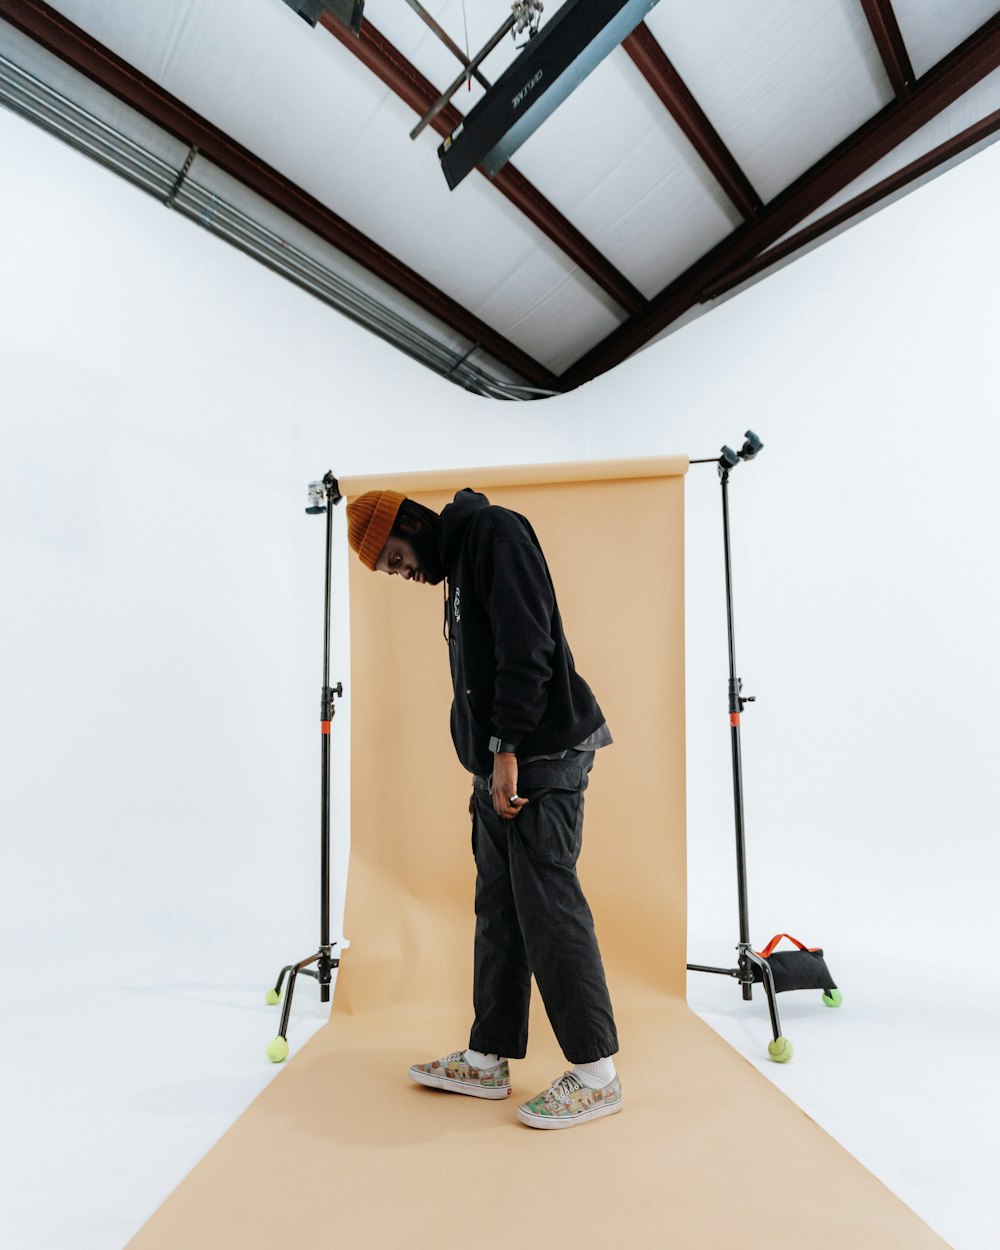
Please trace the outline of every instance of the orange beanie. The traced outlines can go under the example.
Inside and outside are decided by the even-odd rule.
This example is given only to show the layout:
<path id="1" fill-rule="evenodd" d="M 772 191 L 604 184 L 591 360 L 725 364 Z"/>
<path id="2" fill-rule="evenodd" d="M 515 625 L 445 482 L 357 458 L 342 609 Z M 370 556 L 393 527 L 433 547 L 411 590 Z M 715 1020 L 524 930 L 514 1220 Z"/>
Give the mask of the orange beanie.
<path id="1" fill-rule="evenodd" d="M 367 492 L 347 504 L 348 532 L 349 544 L 366 567 L 374 571 L 377 559 L 387 541 L 401 504 L 406 497 L 401 493 L 389 490 Z"/>

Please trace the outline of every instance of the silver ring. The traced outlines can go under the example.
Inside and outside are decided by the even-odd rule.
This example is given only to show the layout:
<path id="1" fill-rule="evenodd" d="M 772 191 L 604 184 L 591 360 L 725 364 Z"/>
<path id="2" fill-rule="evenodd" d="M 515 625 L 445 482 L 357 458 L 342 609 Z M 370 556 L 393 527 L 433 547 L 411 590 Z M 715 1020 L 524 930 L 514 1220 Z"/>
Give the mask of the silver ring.
<path id="1" fill-rule="evenodd" d="M 514 795 L 509 796 L 508 802 L 512 804 L 515 802 L 519 802 L 521 801 L 518 795 L 514 793 Z"/>

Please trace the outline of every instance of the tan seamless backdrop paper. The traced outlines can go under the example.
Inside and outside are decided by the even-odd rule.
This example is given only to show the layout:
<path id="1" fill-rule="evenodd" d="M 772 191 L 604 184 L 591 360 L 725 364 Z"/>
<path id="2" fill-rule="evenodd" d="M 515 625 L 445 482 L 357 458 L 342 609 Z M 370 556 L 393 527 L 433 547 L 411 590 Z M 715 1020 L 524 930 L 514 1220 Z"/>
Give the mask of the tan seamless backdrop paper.
<path id="1" fill-rule="evenodd" d="M 598 752 L 587 796 L 581 874 L 595 917 L 612 991 L 628 981 L 682 997 L 684 990 L 685 932 L 683 569 L 683 477 L 673 476 L 485 487 L 491 501 L 526 515 L 538 535 L 551 570 L 565 629 L 578 668 L 601 702 L 615 741 Z M 468 810 L 470 779 L 456 759 L 448 728 L 451 697 L 447 645 L 443 636 L 443 590 L 373 573 L 351 560 L 352 849 L 345 932 L 351 939 L 335 997 L 348 1011 L 390 1001 L 471 1003 L 471 956 L 474 876 Z M 386 483 L 439 511 L 455 492 L 416 490 L 405 477 Z M 480 488 L 482 480 L 457 474 L 456 483 Z"/>
<path id="2" fill-rule="evenodd" d="M 393 487 L 440 508 L 455 489 L 469 484 L 529 516 L 547 553 L 571 647 L 607 714 L 616 744 L 599 752 L 587 799 L 581 873 L 595 916 L 622 1039 L 623 1113 L 565 1132 L 537 1132 L 518 1123 L 514 1110 L 566 1067 L 535 997 L 528 1057 L 512 1066 L 513 1098 L 489 1102 L 426 1089 L 407 1080 L 407 1066 L 466 1045 L 471 1013 L 474 866 L 467 806 L 470 782 L 455 759 L 448 728 L 450 695 L 442 591 L 371 573 L 351 560 L 352 847 L 346 926 L 353 945 L 344 955 L 330 1024 L 314 1036 L 151 1218 L 131 1243 L 135 1250 L 175 1250 L 179 1246 L 266 1250 L 454 1250 L 503 1248 L 601 1250 L 619 1244 L 646 1250 L 939 1250 L 945 1245 L 879 1182 L 688 1010 L 683 1000 L 685 914 L 682 491 L 686 459 L 477 471 L 341 483 L 350 496 L 373 485 Z"/>

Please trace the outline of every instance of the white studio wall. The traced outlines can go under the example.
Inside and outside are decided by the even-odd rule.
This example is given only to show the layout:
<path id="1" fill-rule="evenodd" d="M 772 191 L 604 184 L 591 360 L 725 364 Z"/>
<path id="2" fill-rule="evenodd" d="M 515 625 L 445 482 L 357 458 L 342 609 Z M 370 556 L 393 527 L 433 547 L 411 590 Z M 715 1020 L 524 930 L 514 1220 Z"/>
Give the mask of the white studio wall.
<path id="1" fill-rule="evenodd" d="M 980 976 L 962 952 L 987 950 L 998 855 L 988 780 L 994 745 L 997 532 L 989 484 L 1000 151 L 987 151 L 755 286 L 578 392 L 546 403 L 500 406 L 459 391 L 11 115 L 0 113 L 6 184 L 0 215 L 0 345 L 4 454 L 0 461 L 4 732 L 2 946 L 12 968 L 34 968 L 32 998 L 9 1000 L 25 1056 L 62 1056 L 67 1036 L 78 1057 L 22 1086 L 25 1135 L 7 1166 L 24 1249 L 120 1245 L 274 1072 L 258 1063 L 274 1022 L 258 1002 L 279 964 L 313 951 L 317 935 L 318 734 L 323 533 L 303 512 L 307 480 L 323 475 L 689 451 L 707 457 L 756 428 L 766 450 L 732 477 L 737 660 L 753 703 L 743 722 L 753 939 L 784 929 L 824 946 L 850 1001 L 873 963 L 898 970 L 900 995 L 920 996 L 924 963 L 972 983 Z M 688 738 L 691 958 L 723 963 L 736 943 L 719 492 L 712 466 L 694 466 L 687 479 Z M 346 859 L 348 693 L 336 722 L 334 898 L 343 895 Z M 88 1215 L 44 1209 L 45 1176 L 62 1169 Z M 300 1043 L 323 1019 L 308 982 L 295 995 Z M 637 578 L 657 576 L 655 527 L 630 552 Z M 985 1250 L 966 1202 L 960 1250 Z M 109 1037 L 109 1019 L 142 1021 L 130 1038 Z M 166 1124 L 184 1143 L 174 1155 L 159 1144 Z M 347 677 L 346 652 L 338 642 L 331 675 Z M 338 603 L 335 636 L 346 636 L 346 603 Z M 205 1021 L 192 1036 L 192 1004 Z"/>
<path id="2" fill-rule="evenodd" d="M 561 456 L 571 416 L 542 424 L 538 408 L 506 406 L 501 431 L 482 418 L 488 410 L 279 280 L 7 113 L 0 116 L 3 151 L 19 176 L 4 205 L 2 349 L 5 360 L 4 559 L 17 594 L 7 604 L 8 726 L 18 726 L 5 756 L 16 786 L 7 793 L 10 828 L 21 830 L 19 858 L 44 891 L 40 904 L 59 935 L 117 941 L 136 926 L 169 939 L 175 921 L 224 936 L 245 927 L 249 898 L 255 924 L 298 892 L 312 901 L 315 866 L 309 853 L 288 888 L 277 889 L 281 858 L 315 830 L 316 742 L 322 613 L 322 526 L 304 516 L 306 481 L 323 473 L 435 466 L 445 454 L 488 461 L 501 445 L 510 459 Z M 299 927 L 304 946 L 315 940 L 311 913 Z"/>
<path id="3" fill-rule="evenodd" d="M 994 146 L 756 285 L 584 389 L 576 400 L 586 419 L 589 455 L 625 454 L 677 446 L 706 457 L 753 427 L 767 446 L 756 461 L 733 472 L 731 483 L 737 670 L 758 701 L 746 710 L 743 738 L 754 941 L 786 928 L 815 943 L 899 962 L 915 985 L 925 961 L 980 982 L 983 973 L 961 953 L 989 947 L 1000 860 L 998 815 L 988 793 L 998 738 L 993 711 L 1000 683 L 992 658 L 1000 623 L 1000 530 L 988 470 L 995 433 L 995 327 L 1000 255 L 994 226 L 1000 193 L 1000 150 Z M 721 508 L 715 467 L 693 465 L 687 481 L 689 839 L 692 939 L 733 932 L 735 923 Z M 655 575 L 655 533 L 638 543 L 637 576 Z"/>

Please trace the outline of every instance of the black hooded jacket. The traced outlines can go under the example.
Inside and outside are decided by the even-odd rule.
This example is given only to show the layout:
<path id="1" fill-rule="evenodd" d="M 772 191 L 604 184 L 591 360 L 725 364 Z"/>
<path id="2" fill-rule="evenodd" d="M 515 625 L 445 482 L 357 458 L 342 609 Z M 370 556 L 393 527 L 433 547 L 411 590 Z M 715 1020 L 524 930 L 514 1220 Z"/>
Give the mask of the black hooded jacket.
<path id="1" fill-rule="evenodd" d="M 550 574 L 536 536 L 524 516 L 491 504 L 484 495 L 466 488 L 442 512 L 441 552 L 449 583 L 447 603 L 450 658 L 454 695 L 450 729 L 459 759 L 468 772 L 484 776 L 492 772 L 493 761 L 488 742 L 493 735 L 512 745 L 521 759 L 574 748 L 604 723 L 604 716 L 588 684 L 577 674 L 564 634 Z"/>

